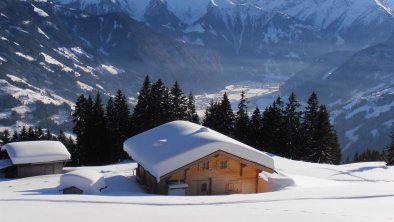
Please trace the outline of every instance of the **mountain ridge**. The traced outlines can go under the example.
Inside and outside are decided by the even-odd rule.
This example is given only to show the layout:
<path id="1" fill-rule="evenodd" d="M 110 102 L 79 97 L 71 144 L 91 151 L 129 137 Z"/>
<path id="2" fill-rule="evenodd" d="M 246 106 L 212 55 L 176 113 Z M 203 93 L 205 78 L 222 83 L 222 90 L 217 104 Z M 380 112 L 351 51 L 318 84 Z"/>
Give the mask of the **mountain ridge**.
<path id="1" fill-rule="evenodd" d="M 389 128 L 391 108 L 390 86 L 386 84 L 393 79 L 390 69 L 391 48 L 386 50 L 378 44 L 387 44 L 394 30 L 393 4 L 383 0 L 370 0 L 366 1 L 344 0 L 317 1 L 309 0 L 274 1 L 266 0 L 223 0 L 217 1 L 203 0 L 80 0 L 39 0 L 17 1 L 0 1 L 0 83 L 3 87 L 0 91 L 0 96 L 4 102 L 0 103 L 0 125 L 9 126 L 28 123 L 56 129 L 64 127 L 70 129 L 70 115 L 74 101 L 78 94 L 100 92 L 109 97 L 120 87 L 129 97 L 129 101 L 133 103 L 144 76 L 148 74 L 154 79 L 161 78 L 167 83 L 178 80 L 186 92 L 192 89 L 195 94 L 210 93 L 225 86 L 246 80 L 265 85 L 283 85 L 278 93 L 285 96 L 294 89 L 304 102 L 307 95 L 316 90 L 323 103 L 328 104 L 340 135 L 342 146 L 352 152 L 363 146 L 363 139 L 367 137 L 371 141 L 377 138 L 366 136 L 374 134 L 383 137 L 386 132 L 378 127 Z M 370 81 L 361 74 L 365 71 L 373 72 Z M 351 75 L 363 82 L 358 83 L 351 79 Z M 378 52 L 374 57 L 371 48 Z M 385 86 L 378 86 L 382 80 Z"/>

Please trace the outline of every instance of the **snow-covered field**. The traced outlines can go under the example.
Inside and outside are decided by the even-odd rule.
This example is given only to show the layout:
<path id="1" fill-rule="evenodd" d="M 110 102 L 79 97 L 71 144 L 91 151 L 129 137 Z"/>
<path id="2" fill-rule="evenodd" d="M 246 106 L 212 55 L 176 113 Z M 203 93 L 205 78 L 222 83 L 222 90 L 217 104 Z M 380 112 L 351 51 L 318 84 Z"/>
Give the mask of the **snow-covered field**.
<path id="1" fill-rule="evenodd" d="M 274 192 L 257 194 L 216 196 L 165 196 L 145 194 L 136 183 L 133 175 L 136 163 L 128 163 L 99 167 L 84 167 L 104 174 L 107 187 L 102 195 L 62 195 L 59 191 L 60 175 L 52 175 L 10 180 L 0 179 L 0 220 L 6 222 L 19 221 L 38 221 L 42 222 L 57 221 L 139 221 L 229 221 L 317 221 L 321 222 L 360 221 L 386 222 L 394 220 L 394 167 L 387 167 L 381 162 L 362 163 L 338 166 L 321 165 L 287 160 L 279 157 L 274 157 L 278 172 L 287 176 L 295 181 L 295 185 L 282 188 Z M 74 168 L 67 168 L 71 172 Z"/>

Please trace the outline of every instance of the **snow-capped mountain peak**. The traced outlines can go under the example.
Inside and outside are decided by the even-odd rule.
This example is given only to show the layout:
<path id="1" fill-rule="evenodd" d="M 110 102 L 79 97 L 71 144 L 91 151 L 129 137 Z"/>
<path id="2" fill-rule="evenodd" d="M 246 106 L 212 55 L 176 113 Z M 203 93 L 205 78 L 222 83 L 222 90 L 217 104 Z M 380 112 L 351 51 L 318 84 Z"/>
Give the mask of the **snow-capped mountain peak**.
<path id="1" fill-rule="evenodd" d="M 391 70 L 391 56 L 394 52 L 382 50 L 393 47 L 386 41 L 394 31 L 393 0 L 20 0 L 1 0 L 0 7 L 2 26 L 0 33 L 0 82 L 6 87 L 0 88 L 0 105 L 5 104 L 7 108 L 15 108 L 15 112 L 0 109 L 0 125 L 14 124 L 16 120 L 22 119 L 33 123 L 43 116 L 39 111 L 46 103 L 35 106 L 37 101 L 46 100 L 57 106 L 50 98 L 61 97 L 68 101 L 73 101 L 77 93 L 92 93 L 98 89 L 108 96 L 118 88 L 133 96 L 146 73 L 153 78 L 161 78 L 167 83 L 177 80 L 188 91 L 210 93 L 214 90 L 241 81 L 254 81 L 262 83 L 279 85 L 297 73 L 301 83 L 315 73 L 320 74 L 315 82 L 346 83 L 344 89 L 359 93 L 378 86 L 382 93 L 389 86 L 380 84 L 392 81 L 392 72 L 382 73 L 386 70 Z M 340 132 L 349 138 L 361 131 L 365 132 L 382 128 L 377 125 L 372 129 L 371 119 L 365 119 L 365 128 L 357 128 L 361 119 L 354 119 L 355 125 L 343 125 Z M 369 107 L 392 107 L 390 97 L 378 103 L 368 103 L 356 108 L 368 116 L 380 115 L 383 124 L 392 120 L 379 112 L 365 111 Z M 361 54 L 341 72 L 335 71 L 356 52 L 383 42 L 383 46 Z M 329 103 L 343 104 L 350 99 L 340 94 Z M 300 90 L 307 93 L 323 87 L 308 84 Z M 352 117 L 342 112 L 357 113 L 352 110 L 337 110 L 337 116 Z M 27 96 L 26 88 L 36 92 L 35 101 Z M 326 98 L 333 93 L 329 91 L 319 94 L 319 98 Z M 325 54 L 322 64 L 313 61 Z M 51 115 L 61 116 L 57 110 L 51 108 Z M 347 83 L 354 79 L 358 80 L 349 87 Z M 49 89 L 41 96 L 40 88 Z M 64 112 L 69 112 L 69 108 L 61 107 Z M 364 63 L 369 66 L 358 70 Z M 362 84 L 360 78 L 368 77 Z M 292 86 L 297 82 L 288 80 Z M 25 81 L 17 81 L 16 77 Z"/>
<path id="2" fill-rule="evenodd" d="M 256 4 L 269 11 L 280 11 L 298 19 L 304 21 L 311 20 L 316 27 L 327 28 L 331 25 L 337 22 L 340 22 L 343 28 L 349 27 L 350 25 L 359 20 L 367 23 L 377 18 L 382 8 L 386 11 L 391 8 L 389 6 L 385 6 L 377 0 L 328 0 L 330 1 L 322 0 L 295 0 L 291 1 L 283 0 L 272 1 L 268 0 L 261 0 Z"/>
<path id="3" fill-rule="evenodd" d="M 235 20 L 235 16 L 259 18 L 263 10 L 266 12 L 281 12 L 302 21 L 308 21 L 318 28 L 327 29 L 336 26 L 338 31 L 349 28 L 352 24 L 357 23 L 367 24 L 377 20 L 384 22 L 381 16 L 391 15 L 394 4 L 392 1 L 384 0 L 316 0 L 279 0 L 274 1 L 270 0 L 167 0 L 54 0 L 57 2 L 65 5 L 69 5 L 100 14 L 116 11 L 122 11 L 127 13 L 136 20 L 143 21 L 149 7 L 148 6 L 155 2 L 160 2 L 183 23 L 190 25 L 196 22 L 209 12 L 209 8 L 216 8 L 228 19 Z"/>

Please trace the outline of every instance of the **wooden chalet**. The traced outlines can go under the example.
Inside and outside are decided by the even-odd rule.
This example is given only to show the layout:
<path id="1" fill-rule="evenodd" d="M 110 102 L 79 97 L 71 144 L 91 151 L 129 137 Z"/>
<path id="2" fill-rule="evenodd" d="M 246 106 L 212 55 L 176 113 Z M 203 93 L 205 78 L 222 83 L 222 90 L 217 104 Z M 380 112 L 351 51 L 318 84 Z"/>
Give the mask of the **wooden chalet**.
<path id="1" fill-rule="evenodd" d="M 26 141 L 24 142 L 17 142 L 5 144 L 2 149 L 7 153 L 9 159 L 0 160 L 0 170 L 4 173 L 6 178 L 17 178 L 41 175 L 54 174 L 62 173 L 62 170 L 66 162 L 69 161 L 71 156 L 64 145 L 60 142 L 56 141 Z"/>
<path id="2" fill-rule="evenodd" d="M 211 195 L 266 192 L 271 190 L 266 181 L 260 179 L 259 174 L 264 171 L 270 173 L 274 173 L 274 164 L 272 159 L 266 154 L 215 131 L 190 122 L 182 121 L 173 121 L 128 139 L 124 144 L 124 150 L 138 163 L 137 174 L 138 181 L 146 188 L 148 192 L 167 195 Z"/>

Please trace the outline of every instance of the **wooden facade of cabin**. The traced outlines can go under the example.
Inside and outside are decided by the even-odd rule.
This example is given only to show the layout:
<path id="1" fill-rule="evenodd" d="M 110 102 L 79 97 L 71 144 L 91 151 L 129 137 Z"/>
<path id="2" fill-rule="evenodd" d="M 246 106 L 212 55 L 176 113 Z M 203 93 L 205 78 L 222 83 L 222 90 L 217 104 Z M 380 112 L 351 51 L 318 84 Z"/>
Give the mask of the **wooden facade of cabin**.
<path id="1" fill-rule="evenodd" d="M 188 184 L 184 195 L 211 195 L 232 194 L 243 193 L 241 194 L 251 193 L 268 192 L 269 188 L 266 182 L 258 177 L 262 170 L 273 174 L 274 170 L 266 167 L 219 150 L 209 155 L 167 174 L 161 177 L 159 182 L 142 166 L 138 163 L 137 174 L 137 180 L 144 185 L 148 192 L 153 193 L 166 195 L 170 184 Z"/>
<path id="2" fill-rule="evenodd" d="M 55 161 L 57 162 L 37 163 L 25 164 L 13 165 L 4 169 L 3 170 L 6 178 L 19 178 L 35 176 L 44 175 L 54 174 L 58 174 L 62 173 L 63 168 L 66 162 L 67 161 Z"/>

